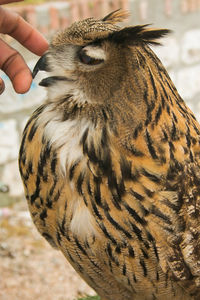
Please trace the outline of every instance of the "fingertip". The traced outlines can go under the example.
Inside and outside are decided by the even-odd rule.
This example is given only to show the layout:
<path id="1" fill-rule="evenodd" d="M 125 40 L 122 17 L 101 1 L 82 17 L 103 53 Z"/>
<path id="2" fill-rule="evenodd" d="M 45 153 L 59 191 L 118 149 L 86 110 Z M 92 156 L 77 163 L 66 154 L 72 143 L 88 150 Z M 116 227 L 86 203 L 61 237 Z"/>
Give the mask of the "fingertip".
<path id="1" fill-rule="evenodd" d="M 13 86 L 16 92 L 20 94 L 23 94 L 29 91 L 32 81 L 31 71 L 29 69 L 25 69 L 16 75 L 12 82 L 13 82 Z"/>
<path id="2" fill-rule="evenodd" d="M 44 37 L 43 40 L 41 44 L 40 43 L 40 48 L 37 49 L 39 57 L 40 56 L 41 56 L 48 50 L 49 46 L 49 43 L 48 42 Z"/>

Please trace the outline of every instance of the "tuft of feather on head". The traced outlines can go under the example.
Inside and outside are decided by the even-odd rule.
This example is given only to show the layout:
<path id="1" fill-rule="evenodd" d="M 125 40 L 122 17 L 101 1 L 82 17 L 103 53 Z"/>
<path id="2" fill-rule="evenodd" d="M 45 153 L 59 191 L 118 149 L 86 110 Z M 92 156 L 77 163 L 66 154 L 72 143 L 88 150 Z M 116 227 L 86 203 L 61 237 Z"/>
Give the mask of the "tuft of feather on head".
<path id="1" fill-rule="evenodd" d="M 122 22 L 127 19 L 130 15 L 130 13 L 128 11 L 120 9 L 116 10 L 112 12 L 105 16 L 102 20 L 103 21 L 107 23 L 114 24 Z"/>
<path id="2" fill-rule="evenodd" d="M 130 26 L 122 28 L 115 24 L 122 22 L 129 17 L 129 11 L 119 9 L 112 12 L 103 18 L 101 19 L 88 18 L 77 22 L 74 22 L 71 26 L 57 34 L 53 39 L 51 43 L 52 47 L 59 47 L 66 44 L 71 44 L 79 46 L 84 46 L 95 42 L 104 39 L 108 39 L 114 42 L 123 44 L 132 45 L 137 43 L 160 44 L 158 41 L 159 39 L 171 31 L 167 29 L 162 29 L 146 28 L 150 25 L 146 24 L 144 25 Z"/>
<path id="3" fill-rule="evenodd" d="M 108 39 L 116 43 L 121 44 L 132 46 L 132 45 L 144 43 L 145 44 L 160 45 L 159 39 L 170 33 L 171 31 L 167 29 L 148 28 L 149 24 L 144 24 L 146 25 L 141 25 L 125 27 L 118 31 L 109 34 Z"/>
<path id="4" fill-rule="evenodd" d="M 129 16 L 129 12 L 124 10 L 119 9 L 112 12 L 106 16 L 102 19 L 94 19 L 93 17 L 89 18 L 79 21 L 75 22 L 69 27 L 63 31 L 59 32 L 53 39 L 51 44 L 56 47 L 68 43 L 81 46 L 91 43 L 98 39 L 105 39 L 109 34 L 114 32 L 120 30 L 120 26 L 114 24 L 122 22 Z"/>

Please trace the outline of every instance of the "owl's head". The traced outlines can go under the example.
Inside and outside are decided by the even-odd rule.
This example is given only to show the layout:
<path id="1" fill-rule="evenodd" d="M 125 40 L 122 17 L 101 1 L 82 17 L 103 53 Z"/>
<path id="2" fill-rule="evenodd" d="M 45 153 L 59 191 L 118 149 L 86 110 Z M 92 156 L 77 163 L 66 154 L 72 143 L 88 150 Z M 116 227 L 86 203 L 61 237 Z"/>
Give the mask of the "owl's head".
<path id="1" fill-rule="evenodd" d="M 123 27 L 119 27 L 116 23 L 121 22 L 129 15 L 127 11 L 117 10 L 99 20 L 92 18 L 73 23 L 70 27 L 59 33 L 53 38 L 48 51 L 40 58 L 33 71 L 33 78 L 40 69 L 48 72 L 49 76 L 41 81 L 40 85 L 47 87 L 48 91 L 48 99 L 57 99 L 66 95 L 71 94 L 77 97 L 77 101 L 82 102 L 108 101 L 109 98 L 115 97 L 116 93 L 127 80 L 129 78 L 139 75 L 138 70 L 145 67 L 144 59 L 145 55 L 142 54 L 144 48 L 149 44 L 159 44 L 159 39 L 170 31 L 166 29 L 149 29 L 147 25 L 143 25 Z"/>

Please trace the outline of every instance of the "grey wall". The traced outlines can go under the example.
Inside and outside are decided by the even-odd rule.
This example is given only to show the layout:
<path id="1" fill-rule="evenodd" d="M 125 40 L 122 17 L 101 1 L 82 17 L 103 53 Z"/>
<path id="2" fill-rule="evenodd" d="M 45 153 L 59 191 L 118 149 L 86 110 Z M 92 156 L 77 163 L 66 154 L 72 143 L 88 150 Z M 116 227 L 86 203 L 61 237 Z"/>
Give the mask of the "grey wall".
<path id="1" fill-rule="evenodd" d="M 200 114 L 200 1 L 196 0 L 134 0 L 130 0 L 129 5 L 131 12 L 131 23 L 148 24 L 153 24 L 153 26 L 171 29 L 172 33 L 162 41 L 163 46 L 153 48 L 167 69 L 179 92 L 182 97 L 195 113 L 196 117 L 200 120 L 199 112 Z"/>

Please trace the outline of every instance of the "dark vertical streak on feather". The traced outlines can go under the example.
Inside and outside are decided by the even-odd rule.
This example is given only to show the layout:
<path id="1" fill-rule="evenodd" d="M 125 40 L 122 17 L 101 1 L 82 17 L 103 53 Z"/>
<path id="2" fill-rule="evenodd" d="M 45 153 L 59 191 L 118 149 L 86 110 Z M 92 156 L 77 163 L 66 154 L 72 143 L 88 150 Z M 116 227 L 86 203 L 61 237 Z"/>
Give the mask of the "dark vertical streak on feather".
<path id="1" fill-rule="evenodd" d="M 153 145 L 153 142 L 149 133 L 147 129 L 146 130 L 146 139 L 147 145 L 149 152 L 151 155 L 153 159 L 158 159 L 158 157 L 156 153 L 155 149 Z"/>
<path id="2" fill-rule="evenodd" d="M 150 69 L 149 68 L 149 72 L 151 84 L 153 88 L 155 99 L 157 98 L 158 94 L 158 93 L 155 83 L 153 76 L 153 75 Z"/>
<path id="3" fill-rule="evenodd" d="M 117 243 L 113 236 L 109 233 L 103 223 L 101 221 L 100 226 L 100 227 L 102 231 L 106 237 L 107 238 L 115 245 L 117 245 Z"/>
<path id="4" fill-rule="evenodd" d="M 145 197 L 142 195 L 136 192 L 132 189 L 131 188 L 130 193 L 131 195 L 140 201 L 143 201 Z"/>
<path id="5" fill-rule="evenodd" d="M 135 254 L 133 249 L 130 245 L 128 249 L 129 255 L 129 257 L 134 258 L 135 256 Z"/>
<path id="6" fill-rule="evenodd" d="M 156 113 L 155 117 L 155 121 L 156 125 L 157 125 L 162 113 L 162 107 L 160 104 L 159 107 Z"/>
<path id="7" fill-rule="evenodd" d="M 141 218 L 136 211 L 132 208 L 126 203 L 124 205 L 127 210 L 133 219 L 138 223 L 144 226 L 148 223 L 147 222 L 146 220 Z"/>
<path id="8" fill-rule="evenodd" d="M 31 142 L 36 132 L 38 127 L 37 127 L 35 123 L 34 122 L 29 132 L 28 137 L 28 141 Z"/>
<path id="9" fill-rule="evenodd" d="M 101 215 L 94 202 L 92 200 L 91 204 L 92 202 L 92 207 L 95 214 L 98 218 L 100 220 L 102 220 L 103 219 Z"/>
<path id="10" fill-rule="evenodd" d="M 85 250 L 79 242 L 77 238 L 74 238 L 76 244 L 80 251 L 86 256 L 87 256 L 87 252 Z"/>
<path id="11" fill-rule="evenodd" d="M 51 170 L 54 175 L 55 173 L 57 161 L 57 157 L 55 152 L 51 161 Z"/>
<path id="12" fill-rule="evenodd" d="M 30 196 L 30 200 L 32 206 L 33 204 L 38 197 L 39 197 L 40 189 L 40 178 L 41 177 L 37 176 L 36 182 L 35 186 L 36 184 L 35 192 Z"/>
<path id="13" fill-rule="evenodd" d="M 132 235 L 120 225 L 112 218 L 108 211 L 106 212 L 106 216 L 109 222 L 118 230 L 125 234 L 126 237 L 130 239 L 132 238 Z"/>
<path id="14" fill-rule="evenodd" d="M 169 225 L 172 225 L 172 223 L 169 217 L 159 210 L 159 208 L 157 208 L 157 207 L 153 205 L 151 211 L 151 213 L 161 219 L 166 223 Z"/>
<path id="15" fill-rule="evenodd" d="M 100 185 L 101 183 L 101 178 L 95 177 L 94 178 L 94 195 L 95 203 L 96 201 L 97 205 L 102 206 L 101 197 Z"/>
<path id="16" fill-rule="evenodd" d="M 76 184 L 77 192 L 78 190 L 79 195 L 83 195 L 82 189 L 82 185 L 84 180 L 84 174 L 85 173 L 81 172 L 78 177 Z"/>
<path id="17" fill-rule="evenodd" d="M 70 167 L 69 172 L 69 176 L 70 182 L 73 178 L 75 170 L 79 163 L 79 161 L 74 162 Z"/>
<path id="18" fill-rule="evenodd" d="M 144 277 L 148 276 L 147 275 L 147 268 L 144 260 L 142 259 L 140 259 L 140 265 L 142 266 Z"/>
<path id="19" fill-rule="evenodd" d="M 131 228 L 132 230 L 140 241 L 143 241 L 142 234 L 142 232 L 134 223 L 130 222 Z"/>

